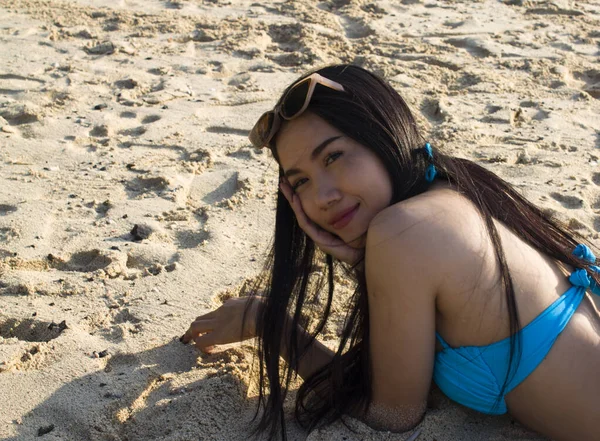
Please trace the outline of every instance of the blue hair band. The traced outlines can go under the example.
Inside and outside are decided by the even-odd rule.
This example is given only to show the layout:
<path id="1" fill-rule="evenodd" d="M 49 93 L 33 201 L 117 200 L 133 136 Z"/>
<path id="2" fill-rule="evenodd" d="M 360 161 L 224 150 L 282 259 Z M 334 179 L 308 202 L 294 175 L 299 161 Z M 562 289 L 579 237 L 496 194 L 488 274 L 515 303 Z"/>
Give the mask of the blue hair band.
<path id="1" fill-rule="evenodd" d="M 437 171 L 433 163 L 430 163 L 427 167 L 426 169 L 425 176 L 426 181 L 430 183 L 434 180 L 437 174 Z M 425 145 L 425 150 L 430 161 L 433 162 L 433 153 L 431 145 L 427 142 Z"/>

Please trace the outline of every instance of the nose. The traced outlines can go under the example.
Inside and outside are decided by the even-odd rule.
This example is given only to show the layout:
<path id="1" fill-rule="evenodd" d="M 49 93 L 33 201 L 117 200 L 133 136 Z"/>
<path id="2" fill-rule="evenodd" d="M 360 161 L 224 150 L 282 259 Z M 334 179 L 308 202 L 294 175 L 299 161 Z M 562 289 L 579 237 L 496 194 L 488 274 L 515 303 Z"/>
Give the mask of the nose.
<path id="1" fill-rule="evenodd" d="M 329 177 L 322 176 L 318 181 L 316 187 L 316 192 L 315 199 L 317 206 L 321 209 L 326 210 L 337 202 L 341 199 L 341 193 L 335 181 Z"/>

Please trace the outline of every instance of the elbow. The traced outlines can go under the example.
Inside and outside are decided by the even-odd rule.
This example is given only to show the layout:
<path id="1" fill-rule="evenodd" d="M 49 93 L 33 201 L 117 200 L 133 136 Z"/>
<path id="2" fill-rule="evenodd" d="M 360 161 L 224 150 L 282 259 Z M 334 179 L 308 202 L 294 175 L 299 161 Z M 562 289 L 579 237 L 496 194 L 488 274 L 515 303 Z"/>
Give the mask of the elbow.
<path id="1" fill-rule="evenodd" d="M 425 406 L 407 406 L 409 405 L 391 407 L 391 406 L 376 405 L 372 404 L 369 408 L 366 417 L 363 421 L 370 427 L 375 430 L 382 431 L 388 431 L 394 433 L 401 433 L 409 431 L 415 428 L 422 420 L 425 415 Z"/>

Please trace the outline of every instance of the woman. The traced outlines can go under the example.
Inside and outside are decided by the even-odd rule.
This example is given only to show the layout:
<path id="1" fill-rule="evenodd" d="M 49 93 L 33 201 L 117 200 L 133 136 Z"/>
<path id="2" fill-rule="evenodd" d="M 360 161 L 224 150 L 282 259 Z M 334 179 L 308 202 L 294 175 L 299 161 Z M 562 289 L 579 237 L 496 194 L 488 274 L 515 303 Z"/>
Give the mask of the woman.
<path id="1" fill-rule="evenodd" d="M 600 315 L 586 288 L 598 295 L 600 279 L 593 254 L 581 238 L 536 208 L 499 177 L 470 161 L 443 154 L 422 139 L 410 110 L 393 88 L 373 74 L 353 65 L 336 65 L 308 74 L 289 86 L 275 107 L 261 117 L 249 136 L 256 147 L 269 146 L 279 166 L 281 182 L 278 194 L 274 245 L 268 263 L 269 272 L 258 296 L 232 299 L 218 309 L 196 319 L 182 339 L 208 351 L 212 346 L 259 336 L 260 405 L 266 406 L 257 430 L 269 430 L 269 437 L 277 436 L 280 423 L 285 434 L 282 405 L 294 371 L 305 380 L 297 392 L 296 417 L 309 429 L 347 413 L 362 419 L 374 428 L 396 431 L 410 430 L 423 418 L 432 378 L 451 399 L 484 413 L 499 414 L 508 412 L 527 426 L 557 440 L 600 440 Z M 338 349 L 334 354 L 316 339 L 329 316 L 334 286 L 334 260 L 351 269 L 357 285 Z M 303 307 L 321 286 L 312 279 L 313 266 L 323 259 L 318 249 L 326 254 L 328 297 L 321 320 L 311 328 L 301 320 Z M 280 354 L 288 361 L 281 373 Z"/>

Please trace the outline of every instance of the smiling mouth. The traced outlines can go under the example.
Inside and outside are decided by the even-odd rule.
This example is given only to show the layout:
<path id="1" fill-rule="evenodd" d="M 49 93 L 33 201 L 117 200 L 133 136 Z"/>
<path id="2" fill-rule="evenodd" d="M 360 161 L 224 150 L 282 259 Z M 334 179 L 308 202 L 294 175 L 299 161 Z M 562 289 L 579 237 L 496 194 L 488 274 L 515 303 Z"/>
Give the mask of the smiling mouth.
<path id="1" fill-rule="evenodd" d="M 357 204 L 356 206 L 335 222 L 331 224 L 331 227 L 337 230 L 343 228 L 348 225 L 353 218 L 356 213 L 358 209 L 360 204 Z"/>

